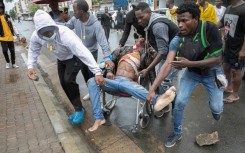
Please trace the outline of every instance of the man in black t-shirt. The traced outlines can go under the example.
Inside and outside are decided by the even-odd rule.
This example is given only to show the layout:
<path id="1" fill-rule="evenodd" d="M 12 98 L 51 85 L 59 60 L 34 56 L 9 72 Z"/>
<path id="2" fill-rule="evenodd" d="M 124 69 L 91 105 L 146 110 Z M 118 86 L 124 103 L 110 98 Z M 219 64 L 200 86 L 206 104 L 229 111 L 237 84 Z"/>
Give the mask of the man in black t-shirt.
<path id="1" fill-rule="evenodd" d="M 131 30 L 132 25 L 134 28 L 134 37 L 136 40 L 140 36 L 144 38 L 145 36 L 144 26 L 143 28 L 141 25 L 140 26 L 135 15 L 135 9 L 138 4 L 138 2 L 134 2 L 133 4 L 132 2 L 132 7 L 133 9 L 126 14 L 125 24 L 124 27 L 124 31 L 121 39 L 119 43 L 119 46 L 122 47 L 124 46 L 127 40 Z"/>
<path id="2" fill-rule="evenodd" d="M 221 70 L 222 50 L 222 41 L 217 26 L 213 23 L 200 20 L 200 13 L 199 6 L 192 2 L 186 2 L 181 4 L 176 11 L 177 15 L 178 25 L 180 31 L 179 35 L 173 38 L 169 46 L 169 51 L 167 58 L 150 89 L 146 99 L 151 102 L 155 94 L 155 91 L 159 85 L 168 75 L 172 67 L 179 69 L 186 68 L 180 80 L 174 106 L 173 114 L 174 118 L 174 131 L 168 138 L 165 144 L 166 147 L 173 147 L 177 141 L 182 138 L 182 130 L 183 114 L 184 110 L 187 105 L 192 92 L 198 84 L 202 84 L 205 88 L 208 94 L 209 100 L 209 106 L 215 120 L 220 120 L 221 114 L 223 110 L 223 92 L 222 85 L 226 86 L 224 83 L 225 77 Z"/>
<path id="3" fill-rule="evenodd" d="M 59 6 L 57 1 L 50 1 L 49 6 L 50 7 L 52 11 L 49 12 L 50 15 L 53 20 L 56 20 L 58 18 L 60 11 L 59 10 Z"/>
<path id="4" fill-rule="evenodd" d="M 241 72 L 243 67 L 245 67 L 245 13 L 245 4 L 243 0 L 233 0 L 235 1 L 231 1 L 231 5 L 227 7 L 227 8 L 223 17 L 220 22 L 217 23 L 217 24 L 219 28 L 224 27 L 225 27 L 225 40 L 224 61 L 224 66 L 223 64 L 224 69 L 228 82 L 228 87 L 224 90 L 227 92 L 231 94 L 226 98 L 224 100 L 225 103 L 232 103 L 239 100 L 238 92 L 241 82 L 242 75 Z"/>
<path id="5" fill-rule="evenodd" d="M 117 29 L 117 33 L 119 28 L 120 32 L 123 30 L 123 15 L 121 11 L 121 8 L 118 8 L 116 19 L 117 23 L 117 27 L 116 25 Z"/>
<path id="6" fill-rule="evenodd" d="M 101 19 L 101 25 L 103 26 L 107 40 L 108 41 L 110 33 L 111 22 L 112 18 L 110 13 L 108 13 L 108 7 L 105 7 L 105 12 L 106 13 L 102 14 Z"/>

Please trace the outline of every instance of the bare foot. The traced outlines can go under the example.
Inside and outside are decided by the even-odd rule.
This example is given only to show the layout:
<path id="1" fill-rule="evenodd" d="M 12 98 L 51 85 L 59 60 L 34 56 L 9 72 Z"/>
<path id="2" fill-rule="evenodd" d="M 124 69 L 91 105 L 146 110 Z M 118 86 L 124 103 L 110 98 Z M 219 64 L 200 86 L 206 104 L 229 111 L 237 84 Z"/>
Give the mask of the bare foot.
<path id="1" fill-rule="evenodd" d="M 228 86 L 224 91 L 224 92 L 229 93 L 233 93 L 233 88 Z"/>
<path id="2" fill-rule="evenodd" d="M 105 119 L 102 120 L 96 119 L 93 126 L 87 130 L 90 132 L 96 131 L 100 125 L 104 124 L 106 121 Z"/>
<path id="3" fill-rule="evenodd" d="M 231 95 L 226 98 L 223 100 L 225 104 L 226 103 L 233 103 L 239 100 L 240 99 L 238 95 L 231 94 Z"/>
<path id="4" fill-rule="evenodd" d="M 155 112 L 156 111 L 160 111 L 161 110 L 170 103 L 174 100 L 176 94 L 175 91 L 176 93 L 176 88 L 173 86 L 171 87 L 163 94 L 157 98 L 156 103 L 154 107 Z"/>

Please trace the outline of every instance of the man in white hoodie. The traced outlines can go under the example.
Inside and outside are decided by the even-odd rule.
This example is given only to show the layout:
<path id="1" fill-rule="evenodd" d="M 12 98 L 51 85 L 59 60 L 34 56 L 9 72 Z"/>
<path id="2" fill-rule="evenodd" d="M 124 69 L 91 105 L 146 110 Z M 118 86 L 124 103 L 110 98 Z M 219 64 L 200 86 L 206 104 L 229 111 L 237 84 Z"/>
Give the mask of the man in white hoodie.
<path id="1" fill-rule="evenodd" d="M 71 102 L 74 107 L 75 112 L 67 118 L 75 124 L 81 123 L 84 117 L 85 111 L 80 99 L 79 87 L 76 81 L 76 77 L 81 68 L 81 61 L 88 66 L 88 67 L 93 74 L 95 74 L 95 78 L 97 85 L 104 85 L 105 82 L 100 69 L 98 66 L 91 53 L 83 44 L 79 37 L 78 38 L 73 31 L 66 27 L 61 25 L 57 25 L 52 19 L 49 14 L 42 10 L 38 10 L 34 16 L 35 30 L 31 37 L 30 43 L 30 47 L 28 53 L 28 76 L 31 80 L 36 73 L 34 67 L 37 62 L 37 58 L 40 54 L 41 47 L 45 47 L 57 57 L 58 73 L 61 85 L 67 96 Z"/>

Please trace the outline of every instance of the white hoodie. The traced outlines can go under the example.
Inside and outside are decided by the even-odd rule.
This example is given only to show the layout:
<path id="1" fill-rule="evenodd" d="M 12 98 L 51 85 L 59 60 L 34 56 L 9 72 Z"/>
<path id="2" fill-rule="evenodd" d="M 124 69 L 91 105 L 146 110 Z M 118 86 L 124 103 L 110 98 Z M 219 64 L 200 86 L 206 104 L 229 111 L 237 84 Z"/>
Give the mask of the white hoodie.
<path id="1" fill-rule="evenodd" d="M 44 11 L 40 10 L 38 10 L 35 14 L 34 16 L 35 30 L 31 36 L 30 45 L 28 53 L 28 69 L 32 68 L 36 65 L 37 61 L 37 57 L 40 55 L 40 51 L 42 46 L 46 48 L 50 51 L 61 61 L 67 60 L 73 58 L 74 55 L 79 58 L 82 62 L 88 66 L 91 72 L 92 72 L 96 75 L 100 75 L 101 71 L 99 67 L 93 57 L 91 53 L 83 44 L 81 40 L 73 31 L 66 27 L 61 25 L 56 25 L 56 24 L 50 16 L 49 14 Z M 40 34 L 38 33 L 40 29 L 41 29 L 48 26 L 52 26 L 56 27 L 57 33 L 56 37 L 54 42 L 50 43 L 44 40 Z M 52 46 L 52 49 L 50 49 L 50 46 Z"/>

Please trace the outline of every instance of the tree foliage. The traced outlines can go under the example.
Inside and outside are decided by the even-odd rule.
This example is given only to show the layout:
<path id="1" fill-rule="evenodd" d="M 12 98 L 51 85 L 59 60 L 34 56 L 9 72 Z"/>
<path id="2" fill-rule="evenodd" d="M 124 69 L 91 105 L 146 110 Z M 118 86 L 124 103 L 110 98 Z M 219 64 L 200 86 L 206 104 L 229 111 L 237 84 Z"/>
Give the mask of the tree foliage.
<path id="1" fill-rule="evenodd" d="M 11 9 L 9 12 L 9 14 L 12 18 L 13 19 L 17 18 L 16 17 L 16 13 L 14 9 Z"/>
<path id="2" fill-rule="evenodd" d="M 39 9 L 41 9 L 40 5 L 33 3 L 30 7 L 30 15 L 33 16 L 34 16 L 35 12 Z"/>

